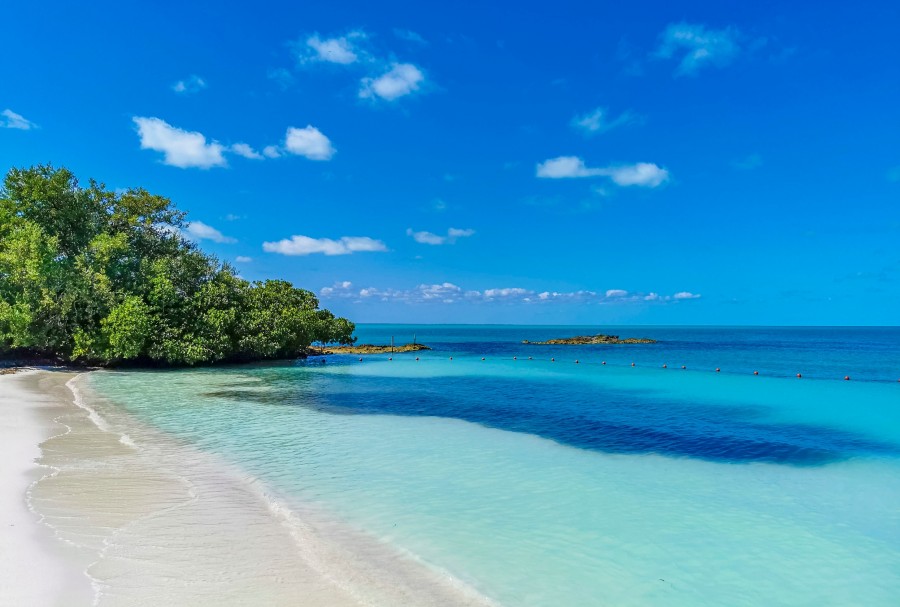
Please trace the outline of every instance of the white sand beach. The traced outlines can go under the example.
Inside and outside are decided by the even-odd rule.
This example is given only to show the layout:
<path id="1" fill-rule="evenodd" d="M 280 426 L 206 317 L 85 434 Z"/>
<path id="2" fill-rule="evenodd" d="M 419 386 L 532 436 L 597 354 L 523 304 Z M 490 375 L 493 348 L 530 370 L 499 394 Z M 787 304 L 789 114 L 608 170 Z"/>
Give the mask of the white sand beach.
<path id="1" fill-rule="evenodd" d="M 372 605 L 489 605 L 482 596 L 452 578 L 312 510 L 300 513 L 283 505 L 249 479 L 194 448 L 172 441 L 149 428 L 130 427 L 128 435 L 82 400 L 85 389 L 77 373 L 40 370 L 0 376 L 0 514 L 3 518 L 0 545 L 0 605 L 56 606 L 103 605 L 299 605 L 333 606 Z"/>
<path id="2" fill-rule="evenodd" d="M 0 376 L 0 497 L 0 579 L 0 605 L 89 605 L 92 597 L 89 581 L 81 572 L 77 553 L 55 538 L 51 529 L 40 523 L 40 517 L 29 509 L 27 495 L 31 485 L 51 471 L 36 463 L 42 453 L 38 444 L 55 434 L 66 430 L 52 420 L 65 409 L 49 391 L 64 385 L 73 374 L 29 370 Z"/>

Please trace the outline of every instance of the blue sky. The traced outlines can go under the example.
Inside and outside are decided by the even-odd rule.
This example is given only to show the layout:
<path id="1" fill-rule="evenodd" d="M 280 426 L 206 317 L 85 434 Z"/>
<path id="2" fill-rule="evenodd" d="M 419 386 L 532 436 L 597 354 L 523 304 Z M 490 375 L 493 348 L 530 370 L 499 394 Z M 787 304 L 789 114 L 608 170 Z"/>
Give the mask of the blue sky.
<path id="1" fill-rule="evenodd" d="M 0 74 L 0 168 L 51 162 L 118 188 L 141 186 L 170 198 L 191 214 L 190 235 L 249 279 L 282 277 L 319 294 L 323 305 L 356 321 L 697 324 L 897 324 L 900 296 L 900 8 L 897 2 L 815 3 L 630 2 L 460 3 L 438 7 L 422 2 L 186 3 L 18 3 L 5 6 Z"/>

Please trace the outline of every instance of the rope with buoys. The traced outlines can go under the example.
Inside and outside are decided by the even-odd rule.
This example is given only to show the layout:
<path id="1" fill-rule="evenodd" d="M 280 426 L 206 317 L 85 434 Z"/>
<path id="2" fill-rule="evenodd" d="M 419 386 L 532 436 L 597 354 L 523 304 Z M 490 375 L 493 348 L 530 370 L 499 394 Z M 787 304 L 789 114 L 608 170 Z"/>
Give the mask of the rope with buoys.
<path id="1" fill-rule="evenodd" d="M 851 376 L 846 374 L 842 379 L 845 381 L 851 381 Z M 668 363 L 664 363 L 660 365 L 662 369 L 668 369 Z M 751 373 L 755 376 L 759 376 L 760 374 L 759 370 L 755 370 Z M 599 363 L 600 366 L 606 366 L 608 362 L 604 360 Z M 717 367 L 713 370 L 717 373 L 721 373 L 721 367 Z M 802 373 L 796 373 L 795 377 L 799 379 L 803 377 Z M 581 364 L 581 359 L 575 359 L 573 364 Z M 326 363 L 326 359 L 324 357 L 318 360 L 320 363 Z M 631 362 L 629 367 L 637 367 L 636 362 Z M 365 358 L 359 357 L 357 362 L 363 362 Z M 556 362 L 555 357 L 551 357 L 549 362 Z M 679 367 L 683 370 L 687 369 L 686 365 L 682 365 Z M 386 359 L 389 361 L 393 361 L 394 357 L 391 356 Z M 480 361 L 487 361 L 486 357 L 480 357 Z M 416 356 L 414 361 L 421 361 L 420 357 Z M 529 361 L 534 360 L 533 356 L 528 356 Z M 449 355 L 448 360 L 452 361 L 454 357 Z M 513 356 L 514 361 L 518 361 L 518 356 Z M 900 379 L 898 379 L 896 383 L 900 383 Z"/>

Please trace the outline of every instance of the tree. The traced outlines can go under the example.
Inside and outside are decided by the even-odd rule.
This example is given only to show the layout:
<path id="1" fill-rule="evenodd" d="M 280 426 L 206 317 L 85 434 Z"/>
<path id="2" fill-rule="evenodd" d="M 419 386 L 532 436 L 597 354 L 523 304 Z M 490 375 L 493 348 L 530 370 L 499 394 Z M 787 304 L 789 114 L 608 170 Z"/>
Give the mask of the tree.
<path id="1" fill-rule="evenodd" d="M 279 280 L 250 283 L 236 276 L 233 268 L 204 253 L 182 235 L 186 215 L 165 198 L 140 189 L 114 193 L 92 179 L 84 189 L 68 169 L 42 165 L 24 169 L 10 169 L 0 191 L 0 352 L 17 349 L 70 361 L 113 364 L 128 361 L 182 365 L 301 356 L 313 342 L 353 343 L 354 324 L 319 307 L 315 294 Z"/>

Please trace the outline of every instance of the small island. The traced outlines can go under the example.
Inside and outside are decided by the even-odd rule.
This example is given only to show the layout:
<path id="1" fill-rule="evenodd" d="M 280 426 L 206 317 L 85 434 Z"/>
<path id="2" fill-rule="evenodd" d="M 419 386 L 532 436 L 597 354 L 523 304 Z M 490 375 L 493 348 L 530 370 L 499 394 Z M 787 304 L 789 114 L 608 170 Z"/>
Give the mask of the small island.
<path id="1" fill-rule="evenodd" d="M 626 338 L 620 339 L 619 336 L 611 335 L 598 334 L 591 336 L 577 336 L 566 338 L 560 338 L 543 341 L 535 341 L 523 340 L 522 343 L 532 345 L 595 345 L 600 344 L 604 345 L 613 344 L 650 344 L 657 343 L 656 340 L 645 338 Z"/>
<path id="2" fill-rule="evenodd" d="M 356 354 L 360 355 L 400 353 L 430 350 L 431 348 L 422 344 L 412 343 L 392 346 L 390 345 L 381 345 L 365 344 L 349 345 L 331 346 L 320 348 L 309 348 L 309 354 L 314 355 L 347 354 Z"/>

